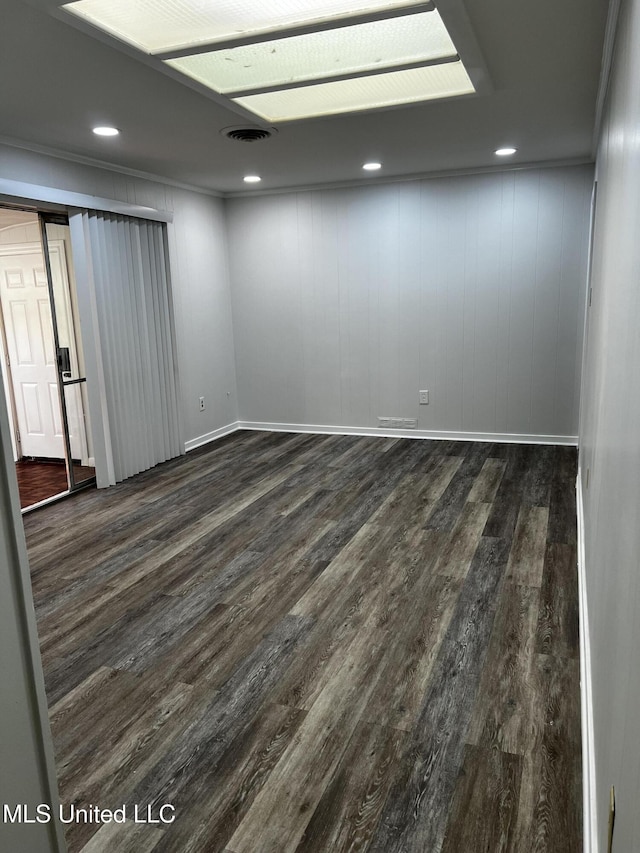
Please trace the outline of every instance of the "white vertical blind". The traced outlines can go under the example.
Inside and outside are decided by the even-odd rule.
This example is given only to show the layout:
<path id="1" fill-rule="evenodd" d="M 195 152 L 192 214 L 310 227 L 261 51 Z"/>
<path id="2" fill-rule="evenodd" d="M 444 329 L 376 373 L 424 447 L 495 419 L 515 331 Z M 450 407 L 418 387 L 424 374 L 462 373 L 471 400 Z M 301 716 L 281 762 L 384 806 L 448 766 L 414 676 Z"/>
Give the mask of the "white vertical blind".
<path id="1" fill-rule="evenodd" d="M 161 223 L 97 211 L 83 211 L 84 231 L 91 260 L 95 311 L 103 375 L 101 381 L 107 423 L 109 482 L 118 482 L 184 452 L 178 404 L 176 352 L 165 226 Z"/>

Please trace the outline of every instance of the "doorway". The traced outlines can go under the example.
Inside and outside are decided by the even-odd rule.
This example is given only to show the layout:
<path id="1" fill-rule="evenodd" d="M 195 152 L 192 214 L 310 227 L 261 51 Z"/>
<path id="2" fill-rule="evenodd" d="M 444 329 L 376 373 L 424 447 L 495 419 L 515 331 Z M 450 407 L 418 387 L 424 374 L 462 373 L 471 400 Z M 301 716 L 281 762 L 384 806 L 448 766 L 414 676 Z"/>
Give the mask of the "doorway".
<path id="1" fill-rule="evenodd" d="M 0 207 L 0 336 L 2 340 L 2 378 L 8 403 L 12 445 L 23 512 L 96 482 L 86 395 L 86 380 L 78 317 L 68 221 L 66 216 Z"/>

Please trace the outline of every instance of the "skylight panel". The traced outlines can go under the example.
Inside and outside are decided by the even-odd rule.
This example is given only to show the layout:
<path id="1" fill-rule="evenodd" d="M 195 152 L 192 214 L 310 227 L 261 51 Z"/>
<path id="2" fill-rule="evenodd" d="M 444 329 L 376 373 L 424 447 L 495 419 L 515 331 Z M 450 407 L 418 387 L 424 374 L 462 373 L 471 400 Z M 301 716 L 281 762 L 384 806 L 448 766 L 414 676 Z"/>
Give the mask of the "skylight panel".
<path id="1" fill-rule="evenodd" d="M 475 89 L 461 61 L 451 63 L 403 70 L 276 91 L 233 98 L 235 102 L 272 123 L 373 109 L 474 93 Z"/>
<path id="2" fill-rule="evenodd" d="M 423 0 L 77 0 L 62 7 L 96 26 L 148 53 L 164 52 L 298 26 L 329 21 L 364 13 L 390 11 L 422 4 Z"/>
<path id="3" fill-rule="evenodd" d="M 386 68 L 418 62 L 432 61 L 456 56 L 455 47 L 437 11 L 431 11 L 408 16 L 398 17 L 297 36 L 166 60 L 171 66 L 220 93 L 238 92 L 356 73 L 369 69 Z"/>
<path id="4" fill-rule="evenodd" d="M 231 0 L 73 0 L 62 7 L 96 27 L 150 54 L 149 62 L 168 71 L 169 67 L 216 93 L 215 100 L 221 96 L 272 123 L 367 110 L 475 93 L 474 87 L 442 19 L 430 0 Z M 473 39 L 466 38 L 466 49 L 473 51 Z"/>

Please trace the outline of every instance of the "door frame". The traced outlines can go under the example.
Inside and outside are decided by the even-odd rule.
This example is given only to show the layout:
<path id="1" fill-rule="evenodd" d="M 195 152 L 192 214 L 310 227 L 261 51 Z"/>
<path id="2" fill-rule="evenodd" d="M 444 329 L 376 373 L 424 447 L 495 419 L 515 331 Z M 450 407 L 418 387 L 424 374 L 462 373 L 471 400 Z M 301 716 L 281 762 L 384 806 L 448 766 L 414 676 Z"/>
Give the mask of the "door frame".
<path id="1" fill-rule="evenodd" d="M 69 333 L 76 342 L 73 348 L 75 368 L 79 373 L 78 353 L 79 319 L 74 308 L 74 296 L 71 292 L 73 278 L 70 271 L 66 244 L 64 239 L 47 237 L 47 224 L 57 224 L 67 228 L 71 239 L 69 215 L 67 211 L 49 211 L 13 204 L 6 206 L 10 209 L 17 209 L 33 215 L 38 225 L 39 239 L 18 243 L 0 244 L 0 257 L 7 257 L 34 254 L 41 254 L 47 283 L 46 288 L 51 318 L 59 412 L 62 429 L 63 450 L 67 481 L 65 495 L 96 484 L 96 475 L 76 483 L 65 389 L 69 386 L 87 382 L 86 376 L 70 380 L 64 378 L 60 352 L 60 342 L 56 311 L 56 299 L 51 260 L 52 254 L 57 254 L 63 278 L 64 295 L 69 304 Z M 12 447 L 15 463 L 22 457 L 22 450 L 18 414 L 6 333 L 5 318 L 0 303 L 0 336 L 2 340 L 0 355 L 4 360 L 2 370 Z M 83 410 L 81 416 L 83 421 L 80 436 L 81 464 L 92 463 L 93 459 L 89 460 L 88 449 L 90 416 L 86 409 L 88 402 L 86 396 L 81 393 Z M 6 207 L 0 197 L 0 209 Z"/>
<path id="2" fill-rule="evenodd" d="M 46 229 L 47 224 L 60 224 L 69 228 L 69 217 L 65 214 L 38 212 L 42 251 L 45 267 L 53 329 L 54 349 L 56 356 L 57 385 L 62 423 L 68 486 L 69 492 L 73 492 L 91 483 L 95 483 L 95 476 L 78 484 L 75 479 L 67 403 L 65 395 L 65 388 L 73 384 L 87 383 L 86 376 L 69 381 L 64 379 L 61 356 L 57 310 L 51 261 L 51 253 L 52 245 L 58 243 L 57 239 L 50 241 Z M 66 291 L 65 296 L 69 296 L 69 306 L 72 302 L 70 291 L 71 281 L 65 249 L 63 241 L 58 253 L 66 266 Z M 79 332 L 71 309 L 68 320 L 71 327 L 68 332 L 74 341 L 74 353 L 77 361 L 78 337 Z M 86 446 L 86 432 L 87 420 L 85 411 L 84 416 L 84 443 Z"/>
<path id="3" fill-rule="evenodd" d="M 76 371 L 80 369 L 79 349 L 81 345 L 75 336 L 81 333 L 76 303 L 76 296 L 72 290 L 72 277 L 70 273 L 68 253 L 70 249 L 63 238 L 47 238 L 46 251 L 52 255 L 57 255 L 64 280 L 65 294 L 68 298 L 68 315 L 67 320 L 70 325 L 70 331 L 75 337 L 76 345 L 73 349 L 73 366 Z M 6 337 L 6 326 L 0 302 L 0 326 L 5 359 L 3 370 L 10 385 L 11 402 L 12 410 L 10 414 L 12 427 L 15 426 L 15 434 L 12 439 L 17 457 L 22 456 L 19 438 L 19 423 L 15 393 L 11 379 L 8 344 Z M 30 242 L 0 244 L 0 257 L 17 256 L 24 254 L 42 254 L 46 274 L 45 248 L 40 240 Z M 87 433 L 88 417 L 85 411 L 84 425 L 82 431 L 77 437 L 81 446 L 81 464 L 93 467 L 89 454 Z M 50 283 L 47 274 L 47 287 L 52 320 L 54 345 L 57 329 L 55 310 L 55 298 L 52 292 L 53 276 Z M 68 227 L 68 217 L 61 215 L 54 220 L 45 213 L 45 222 L 54 222 Z M 64 379 L 57 370 L 58 393 L 61 386 L 65 384 Z"/>

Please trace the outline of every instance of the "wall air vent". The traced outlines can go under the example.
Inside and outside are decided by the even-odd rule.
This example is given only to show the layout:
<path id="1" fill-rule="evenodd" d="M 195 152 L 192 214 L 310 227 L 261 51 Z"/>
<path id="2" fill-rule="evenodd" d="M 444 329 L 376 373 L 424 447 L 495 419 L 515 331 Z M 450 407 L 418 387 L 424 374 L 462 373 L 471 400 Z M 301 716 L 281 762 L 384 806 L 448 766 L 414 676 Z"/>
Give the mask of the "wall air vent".
<path id="1" fill-rule="evenodd" d="M 220 133 L 233 141 L 250 142 L 259 141 L 270 138 L 275 131 L 274 130 L 255 126 L 242 126 L 238 127 L 225 128 Z"/>

